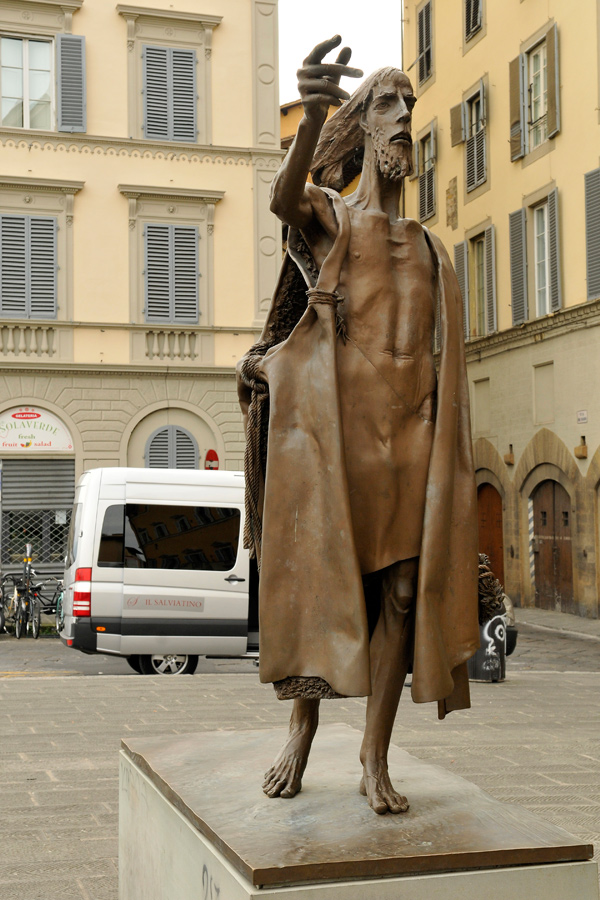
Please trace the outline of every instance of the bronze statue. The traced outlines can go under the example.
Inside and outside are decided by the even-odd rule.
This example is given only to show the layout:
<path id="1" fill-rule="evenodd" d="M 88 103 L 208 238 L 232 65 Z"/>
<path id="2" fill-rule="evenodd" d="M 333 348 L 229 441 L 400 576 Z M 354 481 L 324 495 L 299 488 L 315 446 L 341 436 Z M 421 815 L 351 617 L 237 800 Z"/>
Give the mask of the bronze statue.
<path id="1" fill-rule="evenodd" d="M 407 811 L 408 801 L 394 790 L 388 774 L 387 753 L 403 683 L 412 664 L 412 698 L 417 702 L 438 701 L 439 714 L 470 706 L 466 661 L 478 648 L 476 499 L 471 444 L 460 291 L 449 258 L 439 241 L 415 220 L 398 218 L 403 178 L 412 171 L 411 113 L 416 100 L 408 76 L 394 68 L 379 69 L 350 97 L 339 85 L 340 76 L 361 77 L 362 71 L 348 67 L 351 51 L 344 47 L 332 65 L 321 61 L 341 40 L 339 35 L 315 47 L 297 74 L 305 115 L 273 186 L 272 209 L 289 228 L 287 253 L 261 339 L 238 364 L 238 387 L 247 430 L 247 510 L 245 542 L 260 564 L 260 678 L 274 682 L 278 697 L 294 699 L 289 738 L 267 775 L 262 789 L 271 797 L 293 797 L 299 789 L 317 724 L 320 698 L 368 695 L 360 789 L 376 813 Z M 343 199 L 339 193 L 361 171 L 356 191 Z M 436 327 L 441 345 L 438 377 L 433 352 Z M 340 107 L 326 123 L 329 104 Z"/>

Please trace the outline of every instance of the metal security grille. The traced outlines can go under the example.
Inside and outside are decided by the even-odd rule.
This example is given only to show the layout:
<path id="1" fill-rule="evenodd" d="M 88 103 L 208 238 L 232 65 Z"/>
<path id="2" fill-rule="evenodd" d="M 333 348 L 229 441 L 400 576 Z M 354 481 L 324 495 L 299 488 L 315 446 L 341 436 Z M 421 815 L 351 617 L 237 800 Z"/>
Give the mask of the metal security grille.
<path id="1" fill-rule="evenodd" d="M 2 461 L 1 524 L 2 528 L 0 560 L 3 572 L 18 571 L 21 567 L 26 543 L 32 543 L 34 568 L 40 576 L 62 573 L 74 493 L 74 460 L 15 459 Z"/>

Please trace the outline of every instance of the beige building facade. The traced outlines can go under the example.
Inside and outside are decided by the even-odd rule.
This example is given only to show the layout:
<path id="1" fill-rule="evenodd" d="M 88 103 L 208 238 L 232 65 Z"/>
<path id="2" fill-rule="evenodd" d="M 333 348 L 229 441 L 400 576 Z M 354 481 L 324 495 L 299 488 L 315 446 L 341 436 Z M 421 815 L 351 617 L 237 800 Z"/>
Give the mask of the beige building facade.
<path id="1" fill-rule="evenodd" d="M 260 332 L 280 264 L 281 230 L 269 210 L 269 185 L 282 157 L 279 137 L 277 0 L 145 0 L 144 5 L 91 0 L 0 0 L 0 305 L 0 460 L 2 464 L 2 567 L 11 566 L 22 554 L 23 534 L 38 545 L 38 563 L 55 568 L 62 551 L 75 478 L 90 467 L 114 465 L 208 467 L 243 468 L 243 429 L 235 392 L 234 365 Z"/>
<path id="2" fill-rule="evenodd" d="M 480 0 L 405 0 L 404 62 L 418 98 L 413 117 L 415 173 L 407 185 L 405 209 L 441 237 L 455 266 L 461 286 L 479 500 L 480 548 L 487 551 L 510 596 L 519 603 L 597 617 L 599 582 L 600 397 L 596 386 L 600 376 L 600 87 L 599 51 L 600 5 L 593 0 L 580 4 L 576 16 L 567 0 L 550 0 L 546 3 Z"/>

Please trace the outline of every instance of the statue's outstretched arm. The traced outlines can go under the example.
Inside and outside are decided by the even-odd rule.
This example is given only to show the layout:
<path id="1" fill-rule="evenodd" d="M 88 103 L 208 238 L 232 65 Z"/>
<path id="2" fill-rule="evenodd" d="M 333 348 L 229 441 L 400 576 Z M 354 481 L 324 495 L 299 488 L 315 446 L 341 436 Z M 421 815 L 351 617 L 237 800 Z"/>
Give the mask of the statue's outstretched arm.
<path id="1" fill-rule="evenodd" d="M 321 129 L 326 119 L 329 106 L 340 106 L 343 100 L 349 99 L 349 94 L 339 86 L 340 76 L 362 77 L 363 71 L 346 66 L 352 54 L 350 48 L 345 47 L 339 53 L 335 63 L 326 64 L 322 62 L 323 57 L 341 43 L 342 38 L 338 35 L 317 45 L 307 57 L 298 72 L 298 84 L 304 110 L 304 115 L 299 125 L 296 136 L 284 161 L 273 183 L 271 209 L 284 223 L 296 228 L 306 228 L 313 219 L 312 205 L 306 191 L 306 182 Z"/>

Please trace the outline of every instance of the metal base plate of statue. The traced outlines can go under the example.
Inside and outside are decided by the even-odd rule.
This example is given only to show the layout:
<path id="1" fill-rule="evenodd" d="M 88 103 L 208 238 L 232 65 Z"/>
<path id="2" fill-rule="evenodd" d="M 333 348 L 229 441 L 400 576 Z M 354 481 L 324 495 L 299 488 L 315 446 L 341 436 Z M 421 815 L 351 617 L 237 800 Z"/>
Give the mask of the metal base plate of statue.
<path id="1" fill-rule="evenodd" d="M 268 799 L 260 789 L 260 775 L 282 740 L 282 729 L 129 739 L 122 744 L 120 791 L 120 900 L 192 900 L 245 900 L 249 898 L 301 900 L 463 900 L 487 895 L 499 900 L 563 900 L 567 897 L 598 900 L 598 866 L 590 860 L 593 848 L 526 810 L 496 801 L 463 779 L 391 747 L 389 761 L 393 776 L 411 804 L 407 814 L 375 816 L 358 790 L 360 732 L 343 725 L 323 726 L 313 749 L 302 792 L 292 799 Z"/>

